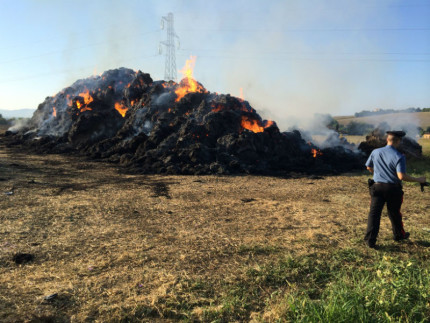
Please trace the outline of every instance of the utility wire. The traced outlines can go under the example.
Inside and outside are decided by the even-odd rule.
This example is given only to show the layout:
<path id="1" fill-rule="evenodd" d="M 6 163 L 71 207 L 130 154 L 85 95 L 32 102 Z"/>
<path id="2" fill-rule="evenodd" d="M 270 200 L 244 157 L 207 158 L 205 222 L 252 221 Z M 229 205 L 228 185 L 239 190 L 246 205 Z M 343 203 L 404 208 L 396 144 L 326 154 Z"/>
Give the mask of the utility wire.
<path id="1" fill-rule="evenodd" d="M 430 59 L 388 59 L 366 58 L 349 58 L 351 59 L 343 58 L 326 58 L 322 57 L 318 58 L 292 57 L 267 57 L 267 55 L 253 56 L 240 55 L 236 56 L 230 55 L 199 55 L 198 58 L 218 58 L 236 60 L 265 60 L 288 61 L 325 61 L 346 62 L 350 62 L 354 61 L 361 62 L 430 62 Z M 178 54 L 178 56 L 187 57 L 190 55 Z"/>
<path id="2" fill-rule="evenodd" d="M 278 51 L 274 52 L 254 52 L 255 54 L 266 55 L 282 54 L 283 55 L 342 55 L 413 55 L 417 56 L 424 55 L 430 55 L 430 52 L 426 53 L 419 53 L 391 52 L 371 52 L 367 53 L 351 52 L 314 52 L 308 51 L 310 52 L 288 51 Z M 238 52 L 218 49 L 200 49 L 194 50 L 186 48 L 182 48 L 177 51 L 191 52 L 195 53 L 202 52 L 211 52 L 211 53 L 215 52 L 230 53 L 235 54 Z M 246 48 L 243 50 L 247 50 Z"/>
<path id="3" fill-rule="evenodd" d="M 320 28 L 305 28 L 280 29 L 273 30 L 271 29 L 229 29 L 225 28 L 203 29 L 200 28 L 196 29 L 179 29 L 176 31 L 181 32 L 221 32 L 244 33 L 254 33 L 258 32 L 269 33 L 274 33 L 297 32 L 345 32 L 368 31 L 373 31 L 371 32 L 380 31 L 430 31 L 430 27 L 418 27 L 414 28 L 328 28 L 324 29 Z"/>

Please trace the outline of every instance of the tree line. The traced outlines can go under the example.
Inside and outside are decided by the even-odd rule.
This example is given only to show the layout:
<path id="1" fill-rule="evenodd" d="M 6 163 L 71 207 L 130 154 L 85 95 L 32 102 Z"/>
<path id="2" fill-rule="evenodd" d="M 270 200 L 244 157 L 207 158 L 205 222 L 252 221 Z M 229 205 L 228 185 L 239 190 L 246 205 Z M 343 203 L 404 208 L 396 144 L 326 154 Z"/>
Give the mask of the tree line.
<path id="1" fill-rule="evenodd" d="M 426 112 L 430 112 L 430 108 L 416 108 L 413 107 L 401 110 L 387 109 L 380 109 L 372 111 L 364 110 L 360 112 L 355 113 L 354 116 L 357 117 L 361 117 L 379 115 L 397 113 L 409 113 Z"/>
<path id="2" fill-rule="evenodd" d="M 4 118 L 2 114 L 0 114 L 0 126 L 9 125 L 7 126 L 12 126 L 15 122 L 19 120 L 27 119 L 29 118 L 7 118 L 9 119 Z"/>

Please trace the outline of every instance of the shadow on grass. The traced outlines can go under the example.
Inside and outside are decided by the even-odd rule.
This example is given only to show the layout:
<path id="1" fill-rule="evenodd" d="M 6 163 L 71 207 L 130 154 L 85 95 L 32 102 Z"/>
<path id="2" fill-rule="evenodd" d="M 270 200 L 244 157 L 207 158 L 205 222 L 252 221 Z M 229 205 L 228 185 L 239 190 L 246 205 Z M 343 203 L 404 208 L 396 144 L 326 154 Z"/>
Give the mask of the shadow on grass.
<path id="1" fill-rule="evenodd" d="M 417 240 L 419 241 L 416 241 L 416 244 L 420 245 L 418 246 L 426 247 L 426 248 L 430 247 L 430 241 L 421 240 Z"/>

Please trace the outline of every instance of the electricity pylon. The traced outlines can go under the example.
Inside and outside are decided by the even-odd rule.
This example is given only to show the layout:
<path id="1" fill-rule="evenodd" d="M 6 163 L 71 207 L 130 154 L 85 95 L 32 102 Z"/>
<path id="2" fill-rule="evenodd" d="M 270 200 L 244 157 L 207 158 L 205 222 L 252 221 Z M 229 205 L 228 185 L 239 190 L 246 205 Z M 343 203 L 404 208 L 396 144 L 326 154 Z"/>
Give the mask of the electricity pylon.
<path id="1" fill-rule="evenodd" d="M 176 34 L 174 30 L 174 18 L 172 13 L 168 13 L 167 17 L 163 16 L 161 20 L 161 29 L 165 29 L 164 28 L 165 21 L 167 24 L 167 40 L 160 42 L 159 53 L 161 54 L 162 50 L 161 45 L 163 45 L 166 47 L 165 60 L 165 71 L 164 78 L 166 82 L 171 80 L 176 81 L 177 77 L 176 61 L 175 50 L 175 37 L 178 41 L 178 49 L 179 47 L 179 38 Z"/>

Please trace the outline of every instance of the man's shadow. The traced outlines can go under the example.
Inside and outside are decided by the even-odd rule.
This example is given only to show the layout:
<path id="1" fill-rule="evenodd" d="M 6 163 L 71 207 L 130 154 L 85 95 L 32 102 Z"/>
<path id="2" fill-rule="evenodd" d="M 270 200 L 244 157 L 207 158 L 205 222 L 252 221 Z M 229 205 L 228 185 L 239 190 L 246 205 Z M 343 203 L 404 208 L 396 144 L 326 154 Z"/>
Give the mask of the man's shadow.
<path id="1" fill-rule="evenodd" d="M 403 253 L 407 251 L 401 246 L 405 244 L 405 243 L 410 244 L 415 244 L 422 247 L 429 248 L 430 246 L 430 241 L 422 240 L 419 240 L 415 241 L 406 241 L 396 244 L 383 245 L 379 245 L 377 250 L 379 251 L 392 252 Z"/>

